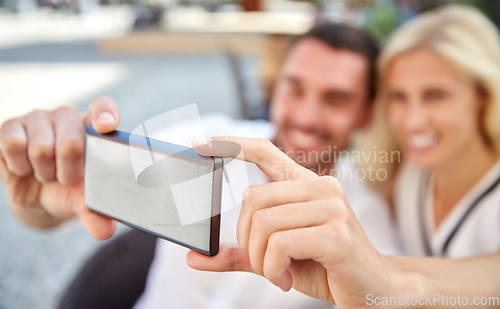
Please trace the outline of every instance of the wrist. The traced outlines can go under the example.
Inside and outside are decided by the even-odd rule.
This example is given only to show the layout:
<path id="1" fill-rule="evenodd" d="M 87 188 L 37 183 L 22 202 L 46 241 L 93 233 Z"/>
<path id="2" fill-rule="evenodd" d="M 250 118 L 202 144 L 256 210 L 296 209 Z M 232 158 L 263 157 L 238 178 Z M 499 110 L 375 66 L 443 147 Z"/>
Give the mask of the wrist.
<path id="1" fill-rule="evenodd" d="M 398 256 L 384 256 L 383 259 L 388 270 L 389 278 L 384 296 L 393 298 L 393 302 L 389 304 L 389 308 L 415 308 L 415 300 L 424 300 L 419 305 L 423 307 L 426 297 L 430 295 L 428 292 L 426 284 L 427 280 L 425 277 L 412 262 L 413 258 Z"/>

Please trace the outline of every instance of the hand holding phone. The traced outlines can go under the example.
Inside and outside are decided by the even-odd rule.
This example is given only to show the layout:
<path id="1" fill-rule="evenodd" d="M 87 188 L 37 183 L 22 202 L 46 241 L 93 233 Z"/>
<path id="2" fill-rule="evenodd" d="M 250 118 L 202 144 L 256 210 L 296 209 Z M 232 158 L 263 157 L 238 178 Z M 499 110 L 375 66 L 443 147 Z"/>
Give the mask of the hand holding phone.
<path id="1" fill-rule="evenodd" d="M 85 138 L 84 129 L 86 125 L 91 124 L 95 130 L 101 133 L 107 133 L 117 129 L 120 120 L 119 109 L 113 100 L 108 97 L 98 97 L 92 101 L 87 114 L 81 114 L 75 107 L 65 106 L 52 111 L 34 111 L 24 116 L 6 121 L 0 128 L 0 176 L 6 190 L 8 203 L 14 215 L 23 223 L 33 228 L 44 229 L 52 228 L 77 215 L 90 235 L 98 239 L 105 239 L 112 236 L 116 227 L 116 221 L 91 211 L 85 206 L 83 181 L 84 169 Z"/>

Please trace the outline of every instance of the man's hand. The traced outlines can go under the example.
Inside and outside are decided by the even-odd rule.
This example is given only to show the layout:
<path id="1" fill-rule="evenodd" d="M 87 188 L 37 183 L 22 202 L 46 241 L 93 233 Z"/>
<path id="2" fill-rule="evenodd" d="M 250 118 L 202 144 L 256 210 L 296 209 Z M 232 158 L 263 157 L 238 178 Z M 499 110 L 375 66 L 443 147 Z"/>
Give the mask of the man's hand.
<path id="1" fill-rule="evenodd" d="M 117 129 L 119 122 L 119 110 L 113 100 L 107 97 L 99 97 L 93 100 L 86 115 L 82 115 L 73 107 L 65 106 L 52 111 L 34 111 L 25 116 L 7 121 L 0 127 L 0 176 L 7 191 L 8 201 L 15 215 L 27 225 L 38 228 L 51 228 L 72 217 L 78 216 L 89 233 L 97 239 L 106 239 L 113 235 L 116 225 L 115 221 L 91 211 L 85 206 L 83 185 L 85 142 L 84 127 L 90 123 L 99 133 L 107 133 Z"/>
<path id="2" fill-rule="evenodd" d="M 384 285 L 391 277 L 388 264 L 369 241 L 350 206 L 338 181 L 332 177 L 321 177 L 297 164 L 267 140 L 226 137 L 213 138 L 208 146 L 193 139 L 193 146 L 200 154 L 235 158 L 254 163 L 275 182 L 268 184 L 250 187 L 246 192 L 238 222 L 237 233 L 238 246 L 223 244 L 218 255 L 214 257 L 208 257 L 191 250 L 187 256 L 187 263 L 194 269 L 212 271 L 243 271 L 252 272 L 265 277 L 284 291 L 293 288 L 307 295 L 337 304 L 343 308 L 357 308 L 365 306 L 365 296 L 369 293 L 376 294 L 384 290 Z M 234 147 L 228 147 L 227 141 L 240 144 L 242 152 L 234 154 Z"/>

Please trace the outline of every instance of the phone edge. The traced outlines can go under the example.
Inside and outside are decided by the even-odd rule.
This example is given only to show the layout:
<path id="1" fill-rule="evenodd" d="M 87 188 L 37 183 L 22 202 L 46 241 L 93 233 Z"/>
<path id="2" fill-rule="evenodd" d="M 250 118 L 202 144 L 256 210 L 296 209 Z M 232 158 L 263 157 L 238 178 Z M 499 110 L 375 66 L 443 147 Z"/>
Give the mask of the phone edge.
<path id="1" fill-rule="evenodd" d="M 223 159 L 219 157 L 212 157 L 214 166 L 212 189 L 212 216 L 210 222 L 209 250 L 204 250 L 174 239 L 168 237 L 131 223 L 108 214 L 94 209 L 85 203 L 86 207 L 95 212 L 113 219 L 122 223 L 132 228 L 151 235 L 171 242 L 182 246 L 208 256 L 214 256 L 219 252 L 220 234 L 220 222 L 221 214 L 223 165 Z M 86 144 L 88 135 L 100 138 L 104 138 L 110 141 L 119 143 L 129 145 L 129 141 L 125 137 L 131 134 L 125 132 L 116 130 L 107 134 L 101 134 L 97 132 L 90 125 L 87 126 L 85 131 L 86 135 L 85 142 Z M 84 163 L 84 174 L 86 170 L 86 156 L 85 154 Z M 174 145 L 166 142 L 158 141 L 159 142 Z"/>

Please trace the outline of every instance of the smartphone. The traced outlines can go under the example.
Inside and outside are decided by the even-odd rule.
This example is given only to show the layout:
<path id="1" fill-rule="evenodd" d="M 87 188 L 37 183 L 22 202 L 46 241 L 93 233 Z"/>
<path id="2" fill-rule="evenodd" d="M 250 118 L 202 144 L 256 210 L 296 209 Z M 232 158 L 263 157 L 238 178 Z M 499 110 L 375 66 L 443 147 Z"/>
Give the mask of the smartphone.
<path id="1" fill-rule="evenodd" d="M 84 179 L 85 187 L 85 203 L 89 209 L 115 219 L 133 228 L 167 240 L 210 256 L 217 255 L 219 248 L 219 241 L 223 172 L 223 158 L 201 156 L 191 148 L 164 142 L 142 136 L 116 131 L 106 134 L 100 134 L 89 125 L 86 130 L 85 173 Z"/>

